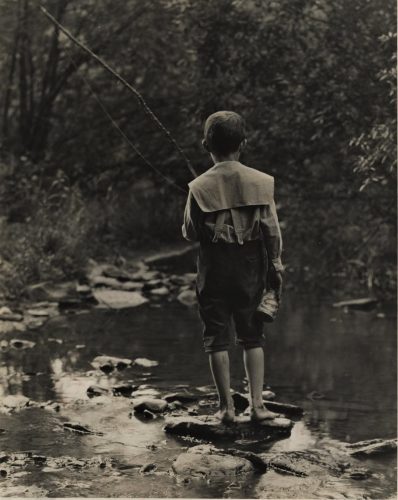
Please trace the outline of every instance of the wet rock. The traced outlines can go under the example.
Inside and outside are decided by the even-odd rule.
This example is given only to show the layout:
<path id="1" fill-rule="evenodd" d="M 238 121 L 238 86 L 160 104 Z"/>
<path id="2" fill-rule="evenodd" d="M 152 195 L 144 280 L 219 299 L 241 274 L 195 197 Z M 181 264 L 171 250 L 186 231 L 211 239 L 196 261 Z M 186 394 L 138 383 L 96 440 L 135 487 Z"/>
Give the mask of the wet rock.
<path id="1" fill-rule="evenodd" d="M 273 411 L 278 413 L 282 413 L 291 416 L 299 416 L 303 415 L 304 411 L 302 407 L 295 405 L 265 400 L 264 403 L 265 406 L 268 410 Z"/>
<path id="2" fill-rule="evenodd" d="M 150 280 L 145 282 L 145 283 L 143 286 L 143 290 L 146 291 L 158 289 L 162 287 L 163 287 L 164 283 L 163 280 L 159 279 L 152 279 Z"/>
<path id="3" fill-rule="evenodd" d="M 76 291 L 79 295 L 84 296 L 91 295 L 92 293 L 91 287 L 89 285 L 85 284 L 78 284 L 76 287 Z"/>
<path id="4" fill-rule="evenodd" d="M 98 356 L 90 363 L 94 368 L 99 369 L 105 373 L 110 373 L 115 369 L 122 370 L 132 365 L 132 360 L 125 358 L 121 358 L 110 356 Z"/>
<path id="5" fill-rule="evenodd" d="M 222 424 L 214 417 L 203 416 L 193 417 L 187 417 L 170 417 L 166 419 L 166 424 L 164 428 L 166 433 L 182 436 L 188 436 L 199 439 L 203 439 L 211 441 L 221 439 L 238 439 L 243 437 L 253 436 L 269 441 L 290 435 L 291 428 L 293 424 L 290 420 L 283 418 L 277 418 L 273 420 L 269 420 L 259 423 L 252 423 L 248 417 L 238 417 L 234 425 L 227 426 Z"/>
<path id="6" fill-rule="evenodd" d="M 168 288 L 164 286 L 162 287 L 161 287 L 153 289 L 150 290 L 150 294 L 154 296 L 160 297 L 164 297 L 170 294 L 170 292 Z"/>
<path id="7" fill-rule="evenodd" d="M 109 278 L 113 278 L 119 281 L 123 282 L 127 282 L 133 279 L 134 275 L 134 273 L 129 272 L 126 270 L 113 266 L 107 266 L 103 269 L 102 274 L 105 276 Z"/>
<path id="8" fill-rule="evenodd" d="M 46 309 L 39 308 L 31 309 L 33 308 L 26 310 L 27 314 L 28 314 L 35 317 L 48 317 L 50 314 L 50 310 Z"/>
<path id="9" fill-rule="evenodd" d="M 155 280 L 159 278 L 160 274 L 158 271 L 150 271 L 146 269 L 144 269 L 134 274 L 134 279 L 136 280 L 143 281 L 147 282 Z"/>
<path id="10" fill-rule="evenodd" d="M 117 279 L 109 277 L 104 276 L 100 275 L 102 276 L 97 276 L 93 278 L 92 282 L 92 286 L 97 287 L 108 287 L 114 289 L 119 289 L 119 288 L 121 284 Z"/>
<path id="11" fill-rule="evenodd" d="M 33 319 L 29 319 L 26 321 L 26 325 L 27 329 L 32 330 L 36 330 L 43 326 L 45 324 L 45 320 L 44 319 L 40 319 L 32 318 Z"/>
<path id="12" fill-rule="evenodd" d="M 262 392 L 262 396 L 264 400 L 269 400 L 267 401 L 274 400 L 276 396 L 274 392 L 270 390 L 265 390 Z"/>
<path id="13" fill-rule="evenodd" d="M 159 390 L 150 387 L 144 386 L 139 386 L 137 390 L 134 392 L 134 396 L 138 398 L 139 397 L 153 398 L 157 399 L 160 398 L 161 394 Z"/>
<path id="14" fill-rule="evenodd" d="M 27 340 L 19 339 L 14 339 L 10 340 L 10 346 L 16 349 L 27 349 L 32 348 L 35 346 L 35 342 Z"/>
<path id="15" fill-rule="evenodd" d="M 0 321 L 12 321 L 19 322 L 23 320 L 23 314 L 13 313 L 9 307 L 3 306 L 4 307 L 0 307 Z"/>
<path id="16" fill-rule="evenodd" d="M 337 477 L 342 475 L 347 465 L 347 464 L 336 460 L 332 454 L 326 451 L 320 450 L 308 450 L 304 451 L 290 451 L 273 454 L 263 454 L 261 455 L 267 464 L 269 468 L 282 473 L 301 477 L 330 475 Z"/>
<path id="17" fill-rule="evenodd" d="M 149 463 L 142 466 L 139 471 L 141 473 L 139 474 L 147 475 L 155 472 L 157 468 L 157 465 L 153 463 Z"/>
<path id="18" fill-rule="evenodd" d="M 186 306 L 190 307 L 194 306 L 197 302 L 196 296 L 196 292 L 191 290 L 185 290 L 178 294 L 177 299 L 179 302 Z"/>
<path id="19" fill-rule="evenodd" d="M 148 398 L 139 398 L 138 400 L 133 402 L 134 411 L 137 413 L 142 413 L 146 410 L 155 413 L 163 413 L 167 409 L 168 405 L 167 401 L 162 399 Z"/>
<path id="20" fill-rule="evenodd" d="M 3 398 L 0 402 L 1 408 L 2 406 L 3 411 L 7 412 L 11 412 L 18 411 L 29 406 L 30 400 L 26 397 L 22 395 L 10 395 Z"/>
<path id="21" fill-rule="evenodd" d="M 58 302 L 64 298 L 75 294 L 75 283 L 71 282 L 67 282 L 61 283 L 56 284 L 48 282 L 43 282 L 35 285 L 27 286 L 27 294 L 30 300 L 38 302 L 39 301 L 43 301 Z"/>
<path id="22" fill-rule="evenodd" d="M 348 451 L 350 455 L 355 457 L 368 456 L 393 452 L 395 452 L 397 448 L 397 440 L 393 439 L 372 439 L 374 440 L 369 440 L 347 445 Z"/>
<path id="23" fill-rule="evenodd" d="M 347 476 L 352 479 L 357 480 L 364 480 L 369 478 L 373 475 L 372 474 L 368 469 L 364 468 L 357 467 L 357 468 L 350 469 L 347 473 Z"/>
<path id="24" fill-rule="evenodd" d="M 154 360 L 150 360 L 146 358 L 136 358 L 133 363 L 134 365 L 146 368 L 154 367 L 159 365 L 159 362 Z"/>
<path id="25" fill-rule="evenodd" d="M 0 343 L 0 350 L 4 352 L 8 350 L 9 346 L 9 344 L 7 340 L 1 340 Z"/>
<path id="26" fill-rule="evenodd" d="M 174 284 L 180 286 L 189 286 L 189 287 L 193 286 L 196 280 L 197 274 L 195 273 L 186 273 L 182 275 L 173 275 L 170 277 L 170 281 Z"/>
<path id="27" fill-rule="evenodd" d="M 82 425 L 78 423 L 68 422 L 67 422 L 63 424 L 63 428 L 67 430 L 78 434 L 87 435 L 101 435 L 103 434 L 95 431 L 94 431 L 88 427 Z"/>
<path id="28" fill-rule="evenodd" d="M 130 291 L 139 291 L 143 290 L 143 284 L 139 282 L 129 281 L 125 282 L 120 284 L 120 288 L 121 290 Z"/>
<path id="29" fill-rule="evenodd" d="M 139 306 L 145 304 L 149 300 L 140 293 L 136 291 L 128 292 L 130 291 L 112 290 L 101 289 L 99 290 L 94 290 L 94 296 L 100 305 L 110 308 L 114 309 L 131 308 Z"/>
<path id="30" fill-rule="evenodd" d="M 186 392 L 176 392 L 174 393 L 170 393 L 164 396 L 163 399 L 170 403 L 177 401 L 181 403 L 193 403 L 199 400 L 199 396 L 197 395 Z"/>
<path id="31" fill-rule="evenodd" d="M 137 386 L 134 386 L 130 384 L 122 384 L 124 385 L 113 386 L 112 391 L 114 396 L 131 397 L 132 393 L 137 389 Z"/>
<path id="32" fill-rule="evenodd" d="M 337 302 L 333 304 L 333 307 L 343 308 L 347 308 L 363 310 L 371 310 L 377 305 L 378 301 L 375 297 L 367 297 L 365 298 L 355 299 Z"/>
<path id="33" fill-rule="evenodd" d="M 249 398 L 246 396 L 242 394 L 238 393 L 234 393 L 232 396 L 234 403 L 235 408 L 238 412 L 242 412 L 246 410 L 249 406 Z"/>
<path id="34" fill-rule="evenodd" d="M 16 331 L 21 331 L 19 332 L 25 331 L 26 327 L 27 326 L 23 323 L 25 322 L 17 321 L 11 321 L 3 320 L 5 321 L 0 321 L 0 334 L 3 334 Z"/>
<path id="35" fill-rule="evenodd" d="M 254 471 L 253 465 L 247 459 L 225 454 L 218 452 L 210 447 L 196 446 L 191 448 L 186 452 L 178 456 L 172 466 L 173 472 L 179 476 L 206 480 L 223 477 L 221 478 L 251 475 Z"/>
<path id="36" fill-rule="evenodd" d="M 89 398 L 100 396 L 109 394 L 109 390 L 106 388 L 94 385 L 92 385 L 88 387 L 86 392 L 88 397 L 91 397 Z"/>

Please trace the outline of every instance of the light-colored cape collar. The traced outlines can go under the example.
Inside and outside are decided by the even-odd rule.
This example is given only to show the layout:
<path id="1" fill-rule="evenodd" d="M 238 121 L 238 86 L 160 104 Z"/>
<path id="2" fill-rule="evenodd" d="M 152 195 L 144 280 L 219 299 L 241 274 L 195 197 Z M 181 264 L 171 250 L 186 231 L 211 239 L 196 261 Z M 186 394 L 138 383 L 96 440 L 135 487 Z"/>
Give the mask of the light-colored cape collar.
<path id="1" fill-rule="evenodd" d="M 269 175 L 252 168 L 246 166 L 236 161 L 225 161 L 216 164 L 207 171 L 189 183 L 190 190 L 200 208 L 204 212 L 210 212 L 246 206 L 265 205 L 272 203 L 274 192 L 274 178 Z"/>

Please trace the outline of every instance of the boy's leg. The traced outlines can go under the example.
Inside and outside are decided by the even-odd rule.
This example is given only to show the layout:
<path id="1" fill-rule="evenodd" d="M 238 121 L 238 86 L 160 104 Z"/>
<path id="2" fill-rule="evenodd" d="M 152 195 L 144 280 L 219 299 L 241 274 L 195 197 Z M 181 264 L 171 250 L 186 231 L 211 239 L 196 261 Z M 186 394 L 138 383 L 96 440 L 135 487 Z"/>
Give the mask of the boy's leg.
<path id="1" fill-rule="evenodd" d="M 264 405 L 262 396 L 264 376 L 264 353 L 262 347 L 256 347 L 252 348 L 244 349 L 244 363 L 247 376 L 249 383 L 249 387 L 251 399 L 251 415 L 253 420 L 262 420 L 274 418 L 279 415 L 266 409 Z"/>
<path id="2" fill-rule="evenodd" d="M 218 392 L 220 408 L 218 415 L 223 423 L 229 423 L 234 421 L 235 415 L 234 403 L 231 396 L 230 387 L 230 372 L 228 351 L 224 350 L 210 353 L 209 358 L 212 375 Z"/>

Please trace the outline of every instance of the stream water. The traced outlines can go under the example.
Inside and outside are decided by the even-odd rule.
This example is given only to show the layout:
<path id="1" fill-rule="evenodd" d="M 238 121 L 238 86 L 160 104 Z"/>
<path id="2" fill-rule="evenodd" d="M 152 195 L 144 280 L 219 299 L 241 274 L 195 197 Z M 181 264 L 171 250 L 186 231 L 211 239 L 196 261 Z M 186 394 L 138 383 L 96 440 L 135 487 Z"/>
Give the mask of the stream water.
<path id="1" fill-rule="evenodd" d="M 243 487 L 235 484 L 180 483 L 168 472 L 172 461 L 189 443 L 164 434 L 162 420 L 142 421 L 130 416 L 131 404 L 126 397 L 102 397 L 90 399 L 86 396 L 87 387 L 92 384 L 111 386 L 120 381 L 130 381 L 164 390 L 174 390 L 177 385 L 196 387 L 211 384 L 207 360 L 201 346 L 201 329 L 195 308 L 189 308 L 175 302 L 149 304 L 118 312 L 99 309 L 56 317 L 39 330 L 8 335 L 4 338 L 21 338 L 37 342 L 33 348 L 0 353 L 1 395 L 21 394 L 35 401 L 56 401 L 64 404 L 59 413 L 37 408 L 27 409 L 13 415 L 0 415 L 0 427 L 6 431 L 0 435 L 1 450 L 8 452 L 29 451 L 48 456 L 92 457 L 99 455 L 116 459 L 119 465 L 111 470 L 94 468 L 84 469 L 69 468 L 57 469 L 34 467 L 12 479 L 0 479 L 0 496 L 43 496 L 204 497 L 267 497 L 266 481 L 276 480 L 271 472 Z M 274 444 L 274 450 L 296 450 L 338 446 L 342 443 L 381 437 L 387 438 L 396 436 L 396 327 L 394 318 L 377 318 L 374 313 L 360 312 L 345 313 L 324 303 L 292 296 L 286 297 L 278 322 L 268 329 L 266 347 L 266 382 L 277 395 L 278 400 L 301 405 L 305 408 L 305 416 L 296 423 L 290 437 Z M 372 470 L 372 477 L 363 481 L 339 479 L 323 498 L 393 498 L 396 490 L 396 457 L 391 455 L 363 460 L 363 466 Z M 159 361 L 159 366 L 149 369 L 134 367 L 108 376 L 92 369 L 90 361 L 99 354 L 133 358 L 144 357 Z M 231 349 L 232 383 L 234 389 L 243 390 L 244 376 L 240 348 Z M 101 431 L 104 435 L 79 435 L 65 431 L 61 425 L 66 421 L 75 421 Z M 157 474 L 141 475 L 139 467 L 149 463 L 157 464 Z"/>

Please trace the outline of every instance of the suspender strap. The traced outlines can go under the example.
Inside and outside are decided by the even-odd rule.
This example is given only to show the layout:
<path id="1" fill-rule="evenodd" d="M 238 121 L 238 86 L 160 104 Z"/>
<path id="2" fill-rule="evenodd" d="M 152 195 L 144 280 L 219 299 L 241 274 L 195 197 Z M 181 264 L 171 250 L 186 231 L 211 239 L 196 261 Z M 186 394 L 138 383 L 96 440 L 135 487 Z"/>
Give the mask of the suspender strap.
<path id="1" fill-rule="evenodd" d="M 239 245 L 243 245 L 244 241 L 243 240 L 243 234 L 244 230 L 242 226 L 239 214 L 237 210 L 238 209 L 231 208 L 230 210 L 233 224 L 238 243 Z"/>

